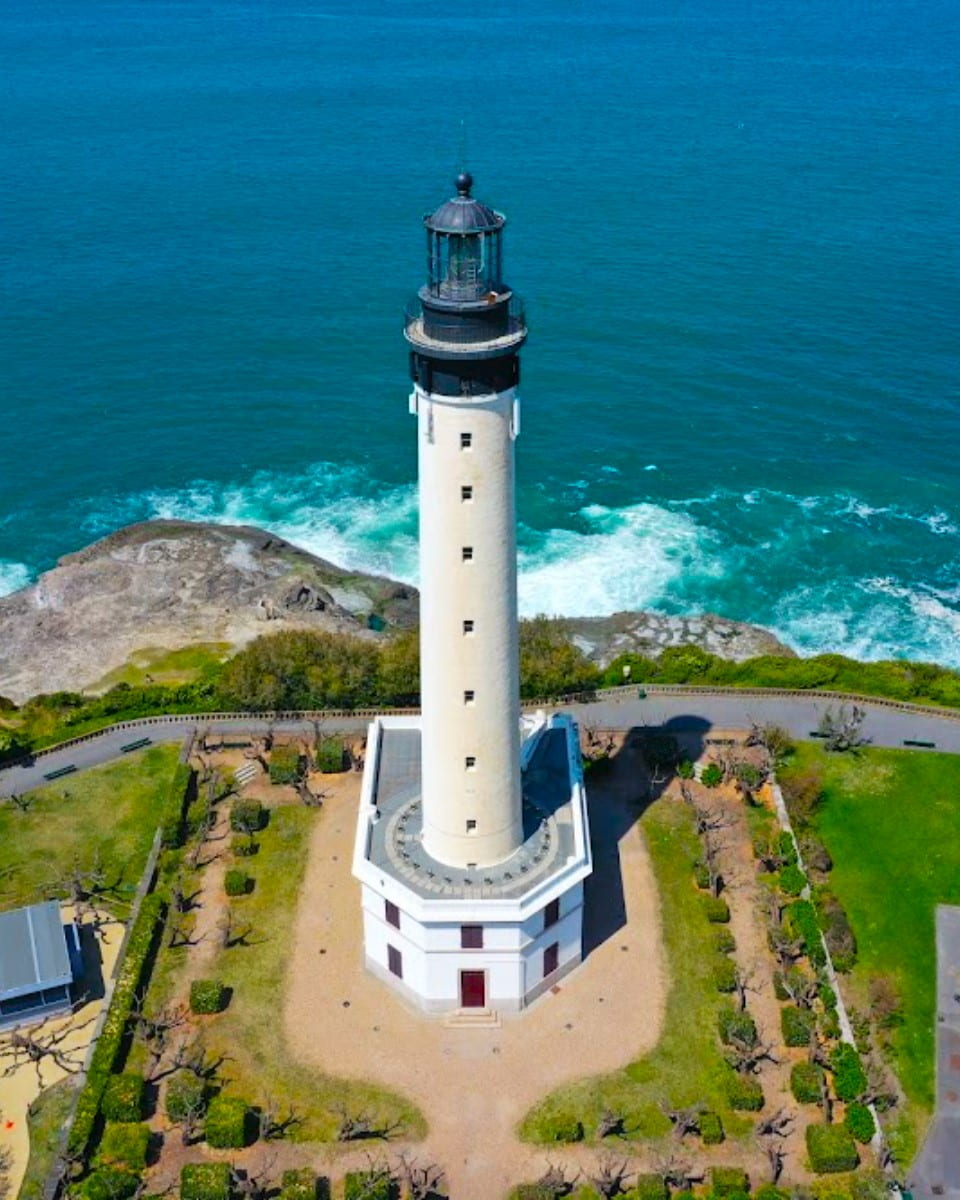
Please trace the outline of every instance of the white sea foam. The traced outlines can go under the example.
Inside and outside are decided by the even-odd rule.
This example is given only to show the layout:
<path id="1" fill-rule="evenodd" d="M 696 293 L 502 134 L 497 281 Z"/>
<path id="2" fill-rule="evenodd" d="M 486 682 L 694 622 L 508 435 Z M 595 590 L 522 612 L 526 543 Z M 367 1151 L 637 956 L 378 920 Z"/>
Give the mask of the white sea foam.
<path id="1" fill-rule="evenodd" d="M 32 576 L 30 569 L 23 563 L 0 560 L 0 596 L 9 594 L 26 586 L 31 582 Z"/>

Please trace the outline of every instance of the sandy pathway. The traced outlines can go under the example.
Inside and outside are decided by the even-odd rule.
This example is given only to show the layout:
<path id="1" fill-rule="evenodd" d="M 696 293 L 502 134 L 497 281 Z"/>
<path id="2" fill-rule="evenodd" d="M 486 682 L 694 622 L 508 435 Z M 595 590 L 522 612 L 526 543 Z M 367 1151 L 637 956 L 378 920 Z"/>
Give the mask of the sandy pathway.
<path id="1" fill-rule="evenodd" d="M 655 880 L 643 840 L 622 802 L 608 796 L 591 806 L 599 884 L 621 872 L 627 919 L 554 994 L 548 994 L 519 1017 L 504 1016 L 501 1029 L 447 1028 L 440 1019 L 420 1016 L 363 970 L 359 886 L 349 875 L 360 779 L 353 785 L 330 796 L 315 831 L 299 907 L 286 990 L 285 1021 L 292 1052 L 300 1059 L 331 1073 L 372 1079 L 408 1094 L 423 1110 L 431 1131 L 417 1156 L 446 1167 L 452 1200 L 484 1200 L 506 1192 L 513 1183 L 539 1175 L 546 1158 L 542 1152 L 517 1141 L 514 1127 L 531 1105 L 562 1082 L 616 1068 L 656 1045 L 666 1000 Z"/>

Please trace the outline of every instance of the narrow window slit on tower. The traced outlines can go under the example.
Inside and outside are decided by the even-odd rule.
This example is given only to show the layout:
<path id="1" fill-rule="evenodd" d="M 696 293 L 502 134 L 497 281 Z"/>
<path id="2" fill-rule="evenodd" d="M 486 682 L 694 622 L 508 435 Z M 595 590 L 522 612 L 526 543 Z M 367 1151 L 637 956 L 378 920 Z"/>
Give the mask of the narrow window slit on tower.
<path id="1" fill-rule="evenodd" d="M 396 928 L 400 929 L 400 910 L 396 904 L 386 899 L 385 904 L 385 918 L 388 924 Z"/>
<path id="2" fill-rule="evenodd" d="M 464 690 L 464 704 L 467 706 L 472 706 L 475 701 L 475 694 L 474 690 Z"/>
<path id="3" fill-rule="evenodd" d="M 468 562 L 473 560 L 473 547 L 469 546 L 464 546 L 462 549 L 462 561 Z"/>
<path id="4" fill-rule="evenodd" d="M 471 770 L 475 769 L 476 765 L 476 756 L 469 755 L 465 757 L 465 767 L 467 770 Z"/>
<path id="5" fill-rule="evenodd" d="M 461 488 L 461 498 L 463 502 L 470 502 L 473 498 L 473 487 L 469 485 L 463 485 Z"/>
<path id="6" fill-rule="evenodd" d="M 477 823 L 475 819 L 466 819 L 466 833 L 472 833 L 476 831 Z"/>
<path id="7" fill-rule="evenodd" d="M 467 619 L 463 621 L 463 635 L 472 635 L 474 632 L 475 622 L 471 619 Z"/>
<path id="8" fill-rule="evenodd" d="M 460 446 L 462 450 L 470 449 L 472 446 L 472 433 L 468 432 L 461 432 L 460 437 Z"/>

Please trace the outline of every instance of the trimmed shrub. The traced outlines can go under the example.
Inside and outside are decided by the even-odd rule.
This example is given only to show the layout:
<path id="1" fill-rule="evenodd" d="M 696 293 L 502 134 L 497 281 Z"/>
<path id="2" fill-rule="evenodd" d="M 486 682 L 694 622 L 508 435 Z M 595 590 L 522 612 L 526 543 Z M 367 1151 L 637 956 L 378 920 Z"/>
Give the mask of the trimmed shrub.
<path id="1" fill-rule="evenodd" d="M 723 781 L 724 775 L 723 769 L 718 763 L 708 763 L 703 769 L 701 773 L 700 780 L 703 785 L 708 788 L 714 788 L 720 785 Z"/>
<path id="2" fill-rule="evenodd" d="M 835 1047 L 830 1056 L 830 1068 L 833 1073 L 833 1086 L 838 1099 L 846 1103 L 856 1100 L 866 1089 L 867 1081 L 861 1063 L 859 1055 L 854 1047 L 846 1043 L 841 1043 Z"/>
<path id="3" fill-rule="evenodd" d="M 811 1011 L 792 1006 L 782 1007 L 780 1015 L 782 1035 L 785 1045 L 789 1047 L 804 1047 L 808 1045 L 815 1025 L 815 1019 Z"/>
<path id="4" fill-rule="evenodd" d="M 687 759 L 683 759 L 677 764 L 676 771 L 679 778 L 686 780 L 694 779 L 695 771 L 694 763 Z"/>
<path id="5" fill-rule="evenodd" d="M 226 871 L 224 879 L 224 889 L 227 896 L 236 897 L 248 894 L 252 889 L 253 880 L 246 872 L 239 868 L 231 868 Z"/>
<path id="6" fill-rule="evenodd" d="M 107 1123 L 101 1139 L 97 1155 L 97 1165 L 103 1167 L 111 1167 L 123 1172 L 141 1173 L 145 1168 L 150 1138 L 150 1130 L 145 1124 L 133 1123 Z"/>
<path id="7" fill-rule="evenodd" d="M 551 1188 L 539 1183 L 524 1183 L 516 1186 L 510 1193 L 510 1200 L 556 1200 L 556 1192 Z"/>
<path id="8" fill-rule="evenodd" d="M 728 904 L 722 897 L 704 896 L 702 900 L 705 914 L 709 922 L 717 924 L 727 924 L 730 919 L 730 912 Z"/>
<path id="9" fill-rule="evenodd" d="M 779 888 L 786 896 L 793 897 L 799 896 L 807 885 L 806 877 L 800 868 L 795 865 L 787 865 L 780 872 L 778 883 Z"/>
<path id="10" fill-rule="evenodd" d="M 853 1171 L 859 1165 L 859 1157 L 854 1140 L 850 1133 L 844 1126 L 819 1124 L 808 1126 L 806 1130 L 806 1146 L 812 1169 L 819 1174 Z"/>
<path id="11" fill-rule="evenodd" d="M 736 964 L 729 958 L 723 957 L 714 967 L 713 974 L 715 985 L 718 991 L 725 993 L 731 993 L 736 990 L 737 980 L 737 971 Z"/>
<path id="12" fill-rule="evenodd" d="M 238 857 L 250 857 L 256 855 L 259 849 L 259 844 L 252 840 L 252 834 L 247 836 L 246 840 L 241 840 L 236 837 L 232 837 L 230 845 L 230 850 L 232 854 Z"/>
<path id="13" fill-rule="evenodd" d="M 180 762 L 177 766 L 170 783 L 163 811 L 161 826 L 161 842 L 164 849 L 176 849 L 183 844 L 185 829 L 185 816 L 186 808 L 193 793 L 195 776 L 191 767 L 186 763 Z"/>
<path id="14" fill-rule="evenodd" d="M 295 746 L 276 746 L 270 751 L 269 768 L 269 778 L 273 784 L 290 784 L 296 782 L 301 776 L 303 772 L 303 758 L 299 748 Z"/>
<path id="15" fill-rule="evenodd" d="M 723 1142 L 725 1136 L 720 1116 L 716 1113 L 708 1111 L 701 1114 L 699 1119 L 700 1127 L 700 1135 L 704 1145 L 715 1145 Z"/>
<path id="16" fill-rule="evenodd" d="M 227 990 L 225 985 L 219 980 L 198 979 L 191 982 L 189 999 L 191 1011 L 196 1014 L 215 1014 L 221 1012 L 226 1005 L 227 997 Z"/>
<path id="17" fill-rule="evenodd" d="M 807 957 L 815 967 L 822 967 L 826 961 L 826 954 L 821 940 L 820 929 L 815 910 L 811 902 L 806 900 L 797 900 L 786 909 L 786 919 L 789 929 L 802 940 Z"/>
<path id="18" fill-rule="evenodd" d="M 727 954 L 735 952 L 736 948 L 736 940 L 733 934 L 727 929 L 718 929 L 715 934 L 715 947 L 718 952 L 722 954 Z"/>
<path id="19" fill-rule="evenodd" d="M 738 1111 L 756 1112 L 762 1109 L 765 1101 L 761 1085 L 757 1079 L 752 1076 L 732 1072 L 726 1086 L 727 1098 L 731 1108 Z"/>
<path id="20" fill-rule="evenodd" d="M 86 1152 L 100 1107 L 102 1095 L 118 1057 L 135 995 L 164 913 L 163 900 L 154 892 L 145 897 L 127 944 L 127 949 L 106 1018 L 92 1056 L 85 1083 L 78 1099 L 67 1144 L 68 1152 L 81 1158 Z"/>
<path id="21" fill-rule="evenodd" d="M 768 1183 L 760 1186 L 753 1194 L 753 1200 L 790 1200 L 790 1192 L 784 1189 Z"/>
<path id="22" fill-rule="evenodd" d="M 556 1142 L 569 1143 L 581 1141 L 584 1136 L 584 1128 L 582 1122 L 571 1113 L 554 1113 L 541 1124 L 541 1132 L 544 1140 Z"/>
<path id="23" fill-rule="evenodd" d="M 326 1187 L 321 1193 L 318 1187 L 318 1179 L 314 1171 L 309 1168 L 284 1170 L 281 1179 L 280 1200 L 318 1200 L 318 1191 L 321 1195 L 326 1192 Z"/>
<path id="24" fill-rule="evenodd" d="M 833 988 L 826 982 L 821 980 L 818 990 L 818 996 L 825 1009 L 835 1009 L 837 1005 L 837 995 Z"/>
<path id="25" fill-rule="evenodd" d="M 101 1101 L 100 1111 L 106 1120 L 117 1122 L 139 1122 L 143 1116 L 145 1081 L 141 1075 L 133 1073 L 125 1073 L 111 1076 L 107 1079 Z"/>
<path id="26" fill-rule="evenodd" d="M 105 1166 L 95 1170 L 79 1184 L 78 1191 L 83 1200 L 125 1200 L 134 1194 L 140 1184 L 140 1175 L 136 1172 L 128 1171 L 114 1167 Z"/>
<path id="27" fill-rule="evenodd" d="M 213 1098 L 209 1105 L 204 1124 L 204 1137 L 210 1147 L 220 1149 L 231 1149 L 242 1148 L 252 1141 L 250 1125 L 250 1111 L 246 1101 L 238 1097 L 230 1097 L 221 1094 Z"/>
<path id="28" fill-rule="evenodd" d="M 718 1029 L 721 1040 L 725 1045 L 729 1045 L 736 1041 L 748 1046 L 755 1046 L 759 1037 L 756 1024 L 750 1013 L 746 1011 L 740 1011 L 729 1004 L 725 1004 L 718 1014 Z"/>
<path id="29" fill-rule="evenodd" d="M 625 1200 L 668 1200 L 668 1188 L 662 1176 L 658 1174 L 639 1174 L 634 1185 L 625 1195 Z"/>
<path id="30" fill-rule="evenodd" d="M 191 1116 L 202 1111 L 207 1097 L 207 1083 L 190 1072 L 181 1070 L 167 1084 L 165 1095 L 165 1110 L 168 1117 L 173 1123 L 179 1123 Z"/>
<path id="31" fill-rule="evenodd" d="M 778 834 L 777 845 L 778 851 L 783 861 L 785 866 L 792 866 L 797 864 L 798 860 L 798 854 L 796 845 L 792 834 L 787 830 L 783 830 Z"/>
<path id="32" fill-rule="evenodd" d="M 346 759 L 346 750 L 344 740 L 338 737 L 325 737 L 320 740 L 316 753 L 316 768 L 323 773 L 338 773 L 344 770 Z"/>
<path id="33" fill-rule="evenodd" d="M 696 861 L 693 868 L 694 877 L 697 887 L 703 890 L 708 890 L 710 886 L 710 874 L 706 864 L 700 861 Z"/>
<path id="34" fill-rule="evenodd" d="M 344 1196 L 345 1200 L 398 1200 L 399 1189 L 388 1173 L 381 1171 L 354 1171 L 346 1174 Z M 535 1194 L 530 1200 L 540 1200 Z M 553 1200 L 552 1194 L 547 1200 Z"/>
<path id="35" fill-rule="evenodd" d="M 180 1179 L 180 1200 L 229 1200 L 231 1189 L 231 1164 L 222 1162 L 188 1164 L 182 1167 Z"/>
<path id="36" fill-rule="evenodd" d="M 820 1066 L 814 1063 L 804 1062 L 794 1063 L 791 1069 L 791 1090 L 796 1100 L 802 1103 L 818 1103 L 821 1095 L 823 1072 Z"/>
<path id="37" fill-rule="evenodd" d="M 749 1193 L 749 1180 L 746 1171 L 740 1168 L 730 1167 L 712 1167 L 710 1173 L 711 1191 L 714 1196 L 721 1197 L 726 1197 L 736 1193 Z"/>
<path id="38" fill-rule="evenodd" d="M 263 820 L 264 810 L 259 800 L 247 797 L 241 797 L 233 801 L 230 812 L 230 826 L 232 831 L 251 835 L 263 828 Z"/>
<path id="39" fill-rule="evenodd" d="M 870 1142 L 876 1131 L 876 1123 L 870 1109 L 864 1104 L 854 1102 L 848 1105 L 844 1120 L 844 1125 L 856 1141 L 862 1144 L 866 1144 Z"/>

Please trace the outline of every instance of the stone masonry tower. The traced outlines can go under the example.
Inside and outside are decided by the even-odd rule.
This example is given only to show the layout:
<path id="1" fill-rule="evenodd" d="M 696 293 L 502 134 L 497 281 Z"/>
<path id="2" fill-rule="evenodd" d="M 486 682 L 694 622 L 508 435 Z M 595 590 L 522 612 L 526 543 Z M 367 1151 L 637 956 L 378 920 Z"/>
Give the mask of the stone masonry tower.
<path id="1" fill-rule="evenodd" d="M 410 406 L 418 418 L 420 534 L 423 845 L 437 861 L 460 867 L 492 865 L 509 858 L 523 841 L 520 769 L 520 725 L 513 443 L 519 431 L 519 350 L 527 334 L 521 306 L 502 277 L 502 241 L 505 218 L 471 196 L 472 177 L 462 173 L 456 180 L 457 195 L 425 218 L 429 275 L 405 321 L 414 383 Z"/>

